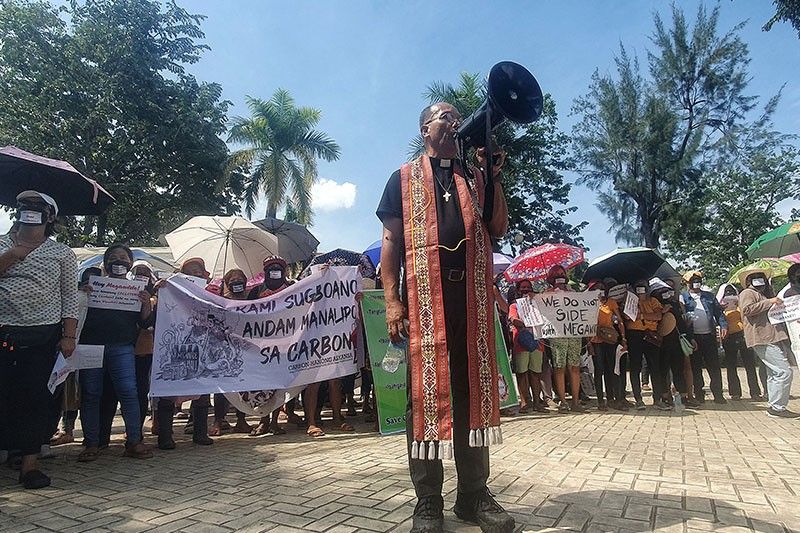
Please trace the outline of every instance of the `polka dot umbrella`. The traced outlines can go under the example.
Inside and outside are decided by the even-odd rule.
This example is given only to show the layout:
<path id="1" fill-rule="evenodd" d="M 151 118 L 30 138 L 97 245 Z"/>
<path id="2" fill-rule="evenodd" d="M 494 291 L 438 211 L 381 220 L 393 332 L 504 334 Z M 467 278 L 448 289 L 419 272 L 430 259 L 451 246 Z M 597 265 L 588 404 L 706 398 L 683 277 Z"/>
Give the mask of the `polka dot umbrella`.
<path id="1" fill-rule="evenodd" d="M 545 278 L 550 268 L 556 265 L 560 265 L 566 269 L 570 269 L 584 262 L 584 250 L 579 247 L 561 243 L 555 244 L 544 244 L 527 250 L 517 257 L 505 271 L 504 276 L 508 281 L 513 283 L 523 280 L 536 280 Z"/>

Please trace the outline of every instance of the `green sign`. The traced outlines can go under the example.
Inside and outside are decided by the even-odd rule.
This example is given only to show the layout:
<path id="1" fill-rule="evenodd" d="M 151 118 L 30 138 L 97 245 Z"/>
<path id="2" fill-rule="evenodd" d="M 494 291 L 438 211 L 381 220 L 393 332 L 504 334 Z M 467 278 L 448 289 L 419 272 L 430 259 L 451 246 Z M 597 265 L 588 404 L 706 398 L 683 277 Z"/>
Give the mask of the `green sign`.
<path id="1" fill-rule="evenodd" d="M 405 428 L 405 415 L 407 403 L 406 381 L 407 377 L 406 356 L 393 348 L 387 335 L 383 290 L 364 290 L 361 304 L 362 314 L 366 332 L 366 340 L 373 377 L 378 410 L 380 434 L 386 435 L 403 432 Z M 498 317 L 495 315 L 496 352 L 498 369 L 500 409 L 519 405 L 515 382 L 511 370 L 507 348 Z"/>
<path id="2" fill-rule="evenodd" d="M 405 356 L 398 360 L 397 354 L 387 353 L 391 345 L 387 333 L 383 290 L 364 290 L 361 303 L 362 315 L 366 332 L 366 341 L 373 378 L 377 403 L 380 434 L 387 435 L 405 431 L 405 414 L 407 402 L 406 388 L 407 368 Z"/>

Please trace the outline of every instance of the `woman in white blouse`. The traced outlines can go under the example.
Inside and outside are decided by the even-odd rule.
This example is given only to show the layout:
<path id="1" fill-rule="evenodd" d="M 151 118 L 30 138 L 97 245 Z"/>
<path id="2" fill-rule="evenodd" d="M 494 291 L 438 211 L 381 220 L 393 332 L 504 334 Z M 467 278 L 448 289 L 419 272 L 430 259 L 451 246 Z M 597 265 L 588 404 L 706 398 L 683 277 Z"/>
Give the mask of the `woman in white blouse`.
<path id="1" fill-rule="evenodd" d="M 37 459 L 42 443 L 47 442 L 50 436 L 49 418 L 53 400 L 47 385 L 58 350 L 70 358 L 75 348 L 78 310 L 77 299 L 77 264 L 75 255 L 70 248 L 50 238 L 58 211 L 57 203 L 48 195 L 35 191 L 26 191 L 18 195 L 17 229 L 0 238 L 0 449 L 21 451 L 22 459 L 19 481 L 27 490 L 50 486 L 50 478 L 39 470 Z"/>

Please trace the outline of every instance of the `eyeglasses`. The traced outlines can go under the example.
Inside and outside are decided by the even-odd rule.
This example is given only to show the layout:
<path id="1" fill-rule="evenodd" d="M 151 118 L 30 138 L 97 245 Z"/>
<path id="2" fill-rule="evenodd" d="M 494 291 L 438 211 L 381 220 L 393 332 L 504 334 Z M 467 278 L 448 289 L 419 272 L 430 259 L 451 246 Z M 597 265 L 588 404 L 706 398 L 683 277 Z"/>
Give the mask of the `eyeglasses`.
<path id="1" fill-rule="evenodd" d="M 461 117 L 455 113 L 451 111 L 442 111 L 425 122 L 424 125 L 426 125 L 436 120 L 442 120 L 446 122 L 451 124 L 459 121 Z"/>

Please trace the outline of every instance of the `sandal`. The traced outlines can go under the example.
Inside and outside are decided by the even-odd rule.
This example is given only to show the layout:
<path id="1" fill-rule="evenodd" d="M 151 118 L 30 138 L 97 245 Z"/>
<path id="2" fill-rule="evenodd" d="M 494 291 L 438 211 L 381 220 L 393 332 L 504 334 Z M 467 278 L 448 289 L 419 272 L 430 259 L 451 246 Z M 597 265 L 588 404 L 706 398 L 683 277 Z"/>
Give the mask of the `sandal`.
<path id="1" fill-rule="evenodd" d="M 238 422 L 232 429 L 232 433 L 249 434 L 253 431 L 254 428 L 246 422 Z"/>
<path id="2" fill-rule="evenodd" d="M 77 462 L 85 463 L 90 462 L 97 460 L 99 453 L 99 449 L 96 447 L 87 447 L 79 454 L 77 458 Z"/>
<path id="3" fill-rule="evenodd" d="M 126 457 L 138 459 L 148 459 L 153 457 L 153 453 L 150 447 L 141 442 L 134 445 L 126 446 L 123 456 Z"/>
<path id="4" fill-rule="evenodd" d="M 35 469 L 19 475 L 19 483 L 21 483 L 25 489 L 38 489 L 50 486 L 51 480 L 49 477 L 39 470 Z"/>
<path id="5" fill-rule="evenodd" d="M 336 427 L 336 429 L 342 431 L 347 432 L 351 432 L 355 431 L 355 428 L 344 420 L 334 420 L 333 423 Z"/>
<path id="6" fill-rule="evenodd" d="M 307 435 L 314 438 L 321 437 L 325 435 L 324 431 L 320 428 L 313 425 L 309 427 L 307 431 Z"/>
<path id="7" fill-rule="evenodd" d="M 250 432 L 250 436 L 260 436 L 265 435 L 269 433 L 269 429 L 268 425 L 260 423 L 257 427 Z"/>
<path id="8" fill-rule="evenodd" d="M 70 433 L 62 432 L 55 436 L 50 440 L 50 446 L 57 446 L 67 444 L 74 442 L 74 436 Z"/>

